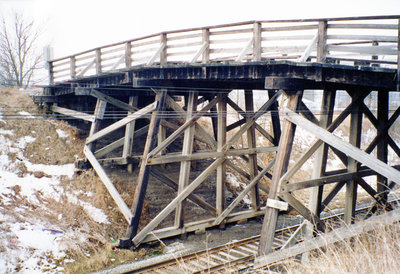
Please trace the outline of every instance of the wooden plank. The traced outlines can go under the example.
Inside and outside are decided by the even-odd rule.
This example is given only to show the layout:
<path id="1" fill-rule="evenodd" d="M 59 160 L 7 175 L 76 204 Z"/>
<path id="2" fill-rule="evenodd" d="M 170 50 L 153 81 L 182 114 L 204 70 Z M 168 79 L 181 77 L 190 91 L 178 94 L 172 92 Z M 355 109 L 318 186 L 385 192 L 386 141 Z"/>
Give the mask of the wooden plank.
<path id="1" fill-rule="evenodd" d="M 343 24 L 329 23 L 329 28 L 332 29 L 336 28 L 341 29 L 386 29 L 390 30 L 393 29 L 397 29 L 397 25 L 395 24 L 359 24 L 351 23 Z"/>
<path id="2" fill-rule="evenodd" d="M 124 53 L 123 55 L 121 55 L 119 59 L 118 58 L 117 62 L 114 63 L 110 69 L 110 70 L 114 70 L 117 69 L 118 66 L 122 64 L 122 63 L 126 61 L 126 59 L 125 61 L 126 57 Z"/>
<path id="3" fill-rule="evenodd" d="M 162 91 L 156 94 L 155 102 L 150 105 L 156 105 L 156 109 L 152 113 L 145 145 L 136 184 L 135 191 L 131 208 L 133 212 L 132 215 L 133 215 L 129 225 L 127 229 L 127 234 L 126 239 L 120 241 L 120 244 L 125 245 L 131 245 L 130 240 L 136 235 L 138 228 L 141 215 L 148 182 L 150 168 L 146 164 L 147 157 L 149 152 L 155 147 L 156 143 L 157 133 L 160 122 L 160 117 L 159 119 L 160 112 L 164 110 L 165 98 L 168 90 L 160 90 Z"/>
<path id="4" fill-rule="evenodd" d="M 321 207 L 321 213 L 326 208 L 333 199 L 339 192 L 343 187 L 345 184 L 345 182 L 338 182 L 331 191 L 327 194 L 325 198 L 322 202 Z"/>
<path id="5" fill-rule="evenodd" d="M 269 163 L 264 169 L 253 178 L 251 180 L 247 185 L 240 193 L 222 213 L 220 213 L 213 223 L 213 225 L 219 225 L 243 199 L 247 193 L 253 189 L 254 187 L 259 181 L 273 166 L 275 162 L 275 159 Z"/>
<path id="6" fill-rule="evenodd" d="M 96 74 L 100 74 L 102 71 L 102 59 L 101 54 L 102 56 L 101 49 L 96 49 L 95 54 L 96 73 Z"/>
<path id="7" fill-rule="evenodd" d="M 329 35 L 328 34 L 327 39 L 344 40 L 360 40 L 374 42 L 372 41 L 379 42 L 397 42 L 397 38 L 396 36 L 382 35 L 355 35 L 357 34 L 352 35 L 341 34 L 337 35 Z"/>
<path id="8" fill-rule="evenodd" d="M 318 22 L 318 34 L 317 47 L 316 45 L 317 51 L 317 62 L 325 62 L 326 58 L 326 54 L 328 50 L 327 47 L 327 37 L 326 39 L 327 33 L 327 27 L 328 27 L 326 19 Z"/>
<path id="9" fill-rule="evenodd" d="M 318 125 L 326 129 L 332 122 L 333 117 L 336 94 L 336 90 L 324 90 L 321 105 L 321 110 L 320 121 L 316 120 L 316 119 L 312 114 L 312 119 L 308 118 L 311 121 Z M 321 145 L 316 152 L 315 158 L 315 162 L 313 170 L 311 176 L 312 179 L 320 178 L 325 172 L 328 159 L 328 147 L 325 143 Z M 324 184 L 311 188 L 309 203 L 309 209 L 315 216 L 320 217 L 322 200 L 323 196 Z M 315 223 L 307 222 L 305 229 L 305 238 L 312 238 L 315 230 L 317 229 Z M 307 260 L 310 253 L 304 253 L 302 259 Z M 303 114 L 308 113 L 313 114 L 307 108 L 306 112 L 302 111 Z"/>
<path id="10" fill-rule="evenodd" d="M 290 179 L 301 167 L 314 153 L 323 143 L 320 139 L 314 142 L 314 143 L 306 153 L 302 155 L 300 159 L 298 159 L 294 165 L 282 176 L 281 181 L 284 182 Z M 352 108 L 354 105 L 359 103 L 363 100 L 364 96 L 359 96 L 358 99 L 353 102 L 343 110 L 330 126 L 326 129 L 330 132 L 333 132 L 347 117 L 350 113 Z"/>
<path id="11" fill-rule="evenodd" d="M 397 76 L 397 81 L 396 90 L 399 91 L 400 91 L 400 19 L 398 19 L 397 24 L 398 35 L 397 36 Z"/>
<path id="12" fill-rule="evenodd" d="M 88 63 L 86 67 L 81 70 L 78 74 L 77 77 L 81 77 L 84 76 L 84 75 L 92 66 L 96 64 L 96 58 L 94 59 L 89 63 Z"/>
<path id="13" fill-rule="evenodd" d="M 125 130 L 125 136 L 122 154 L 122 157 L 125 158 L 131 156 L 134 138 L 135 130 L 135 121 L 137 120 L 133 120 L 132 122 L 127 124 Z M 134 106 L 132 107 L 137 107 L 138 103 L 138 96 L 130 96 L 129 99 L 129 105 Z M 127 169 L 127 170 L 130 174 L 132 171 L 132 164 L 128 164 Z M 132 114 L 132 112 L 128 112 L 128 116 Z"/>
<path id="14" fill-rule="evenodd" d="M 270 185 L 269 198 L 274 199 L 278 199 L 278 194 L 280 187 L 280 179 L 288 167 L 295 131 L 295 125 L 288 121 L 284 121 L 284 126 L 280 140 L 274 168 L 272 180 Z M 277 219 L 279 210 L 272 208 L 267 208 L 265 214 L 264 220 L 261 232 L 259 250 L 258 249 L 259 254 L 267 254 L 271 252 L 273 243 Z M 301 101 L 302 91 L 298 91 L 298 92 L 289 96 L 288 107 L 297 110 L 299 101 Z"/>
<path id="15" fill-rule="evenodd" d="M 87 138 L 86 143 L 88 144 L 99 139 L 100 138 L 124 126 L 132 122 L 137 119 L 142 118 L 150 112 L 156 109 L 157 105 L 157 102 L 155 102 L 133 113 L 109 126 L 95 133 Z"/>
<path id="16" fill-rule="evenodd" d="M 323 141 L 327 143 L 331 146 L 336 148 L 357 161 L 367 166 L 373 170 L 389 179 L 398 184 L 400 184 L 400 172 L 384 163 L 378 160 L 372 156 L 344 141 L 340 138 L 336 136 L 328 131 L 317 126 L 290 110 L 286 108 L 283 110 L 286 119 L 305 129 Z"/>
<path id="17" fill-rule="evenodd" d="M 184 224 L 184 227 L 180 228 L 169 227 L 164 229 L 154 230 L 146 235 L 144 240 L 141 242 L 143 243 L 151 241 L 156 241 L 162 238 L 165 238 L 180 235 L 184 233 L 192 232 L 194 231 L 203 230 L 210 227 L 210 223 L 214 222 L 214 218 L 210 218 L 204 220 L 196 221 Z M 232 223 L 247 219 L 253 218 L 263 214 L 262 210 L 266 208 L 262 208 L 258 211 L 249 210 L 238 212 L 232 213 L 225 219 L 226 223 Z"/>
<path id="18" fill-rule="evenodd" d="M 351 172 L 345 172 L 333 175 L 323 176 L 316 178 L 304 181 L 293 183 L 291 184 L 287 183 L 281 185 L 281 192 L 291 192 L 299 190 L 313 187 L 320 186 L 337 182 L 341 182 L 350 180 L 354 180 L 360 177 L 369 176 L 376 174 L 376 172 L 370 169 L 366 170 Z"/>
<path id="19" fill-rule="evenodd" d="M 253 61 L 261 61 L 261 56 L 262 48 L 261 50 L 262 44 L 262 24 L 259 22 L 255 22 L 253 25 Z"/>
<path id="20" fill-rule="evenodd" d="M 159 223 L 175 209 L 177 205 L 181 202 L 201 184 L 225 159 L 221 158 L 216 160 L 210 165 L 191 183 L 178 195 L 148 224 L 132 239 L 133 242 L 136 246 L 141 243 L 148 233 L 154 229 Z"/>
<path id="21" fill-rule="evenodd" d="M 124 110 L 132 112 L 135 111 L 139 110 L 138 108 L 126 103 L 122 101 L 107 95 L 95 89 L 91 89 L 90 91 L 89 89 L 89 95 L 93 96 L 97 98 L 110 104 L 120 108 Z M 79 92 L 81 91 L 76 91 L 76 93 Z M 86 91 L 86 89 L 83 90 Z"/>
<path id="22" fill-rule="evenodd" d="M 245 46 L 241 51 L 235 60 L 235 62 L 241 62 L 245 56 L 245 55 L 249 53 L 250 49 L 253 47 L 254 39 L 253 37 Z"/>
<path id="23" fill-rule="evenodd" d="M 209 144 L 212 148 L 216 148 L 217 143 L 214 138 L 211 137 L 207 132 L 200 124 L 196 123 L 195 126 L 195 137 L 203 142 Z M 185 113 L 185 111 L 181 106 L 176 103 L 174 99 L 169 96 L 167 96 L 166 100 L 166 104 L 176 112 L 179 113 Z M 178 127 L 173 127 L 174 131 L 178 129 Z M 167 123 L 167 121 L 163 120 L 162 119 L 162 123 Z M 215 107 L 213 107 L 209 110 L 211 110 Z"/>
<path id="24" fill-rule="evenodd" d="M 192 154 L 194 141 L 194 135 L 195 129 L 194 125 L 192 125 L 186 129 L 184 133 L 184 138 L 182 146 L 182 156 L 186 156 Z M 190 161 L 181 161 L 178 188 L 178 196 L 189 183 L 190 171 Z M 192 91 L 189 92 L 188 101 L 186 112 L 186 121 L 190 120 L 195 112 L 196 112 L 197 106 L 198 92 Z M 184 203 L 183 201 L 177 204 L 175 215 L 175 219 L 174 226 L 178 227 L 182 227 L 184 222 Z"/>
<path id="25" fill-rule="evenodd" d="M 357 193 L 357 182 L 354 180 L 350 180 L 346 182 L 345 206 L 344 213 L 344 221 L 347 225 L 354 221 L 356 205 Z M 350 118 L 350 125 L 349 142 L 353 147 L 359 148 L 361 144 L 362 122 L 362 114 L 360 110 L 360 105 L 355 105 L 352 110 Z M 355 159 L 351 158 L 348 158 L 347 163 L 347 170 L 350 172 L 356 172 L 359 166 Z"/>
<path id="26" fill-rule="evenodd" d="M 150 66 L 154 64 L 157 59 L 159 59 L 161 54 L 166 47 L 166 43 L 160 43 L 160 45 L 158 49 L 156 51 L 147 62 L 146 65 Z"/>
<path id="27" fill-rule="evenodd" d="M 180 134 L 182 134 L 185 129 L 190 126 L 194 123 L 206 112 L 211 108 L 216 105 L 219 99 L 215 97 L 212 101 L 194 115 L 192 117 L 189 121 L 187 121 L 175 131 L 152 151 L 149 153 L 149 157 L 151 157 L 157 154 L 163 149 L 173 142 Z"/>
<path id="28" fill-rule="evenodd" d="M 85 113 L 70 109 L 64 108 L 58 106 L 52 105 L 51 107 L 51 111 L 56 112 L 62 114 L 66 116 L 74 117 L 74 118 L 83 120 L 91 122 L 94 122 L 96 116 Z"/>
<path id="29" fill-rule="evenodd" d="M 387 125 L 389 122 L 389 92 L 387 92 L 382 90 L 378 92 L 378 100 L 377 104 L 378 108 L 377 112 L 377 119 L 379 122 L 377 125 L 377 132 L 381 135 L 380 140 L 377 145 L 377 149 L 376 151 L 378 159 L 385 163 L 389 162 L 388 161 L 388 129 Z M 388 180 L 384 177 L 378 174 L 377 179 L 377 191 L 379 195 L 380 200 L 387 201 L 387 195 L 386 191 L 388 188 Z"/>
<path id="30" fill-rule="evenodd" d="M 266 102 L 254 115 L 239 131 L 235 133 L 235 135 L 231 137 L 224 147 L 224 151 L 227 151 L 234 143 L 238 141 L 238 140 L 242 135 L 245 132 L 253 125 L 258 118 L 265 114 L 265 112 L 269 110 L 275 103 L 278 98 L 280 97 L 282 91 L 278 91 L 275 95 Z"/>
<path id="31" fill-rule="evenodd" d="M 107 189 L 113 199 L 117 205 L 127 222 L 130 223 L 130 222 L 132 218 L 132 214 L 130 210 L 120 195 L 110 179 L 109 179 L 107 175 L 87 145 L 84 148 L 84 153 L 87 158 L 98 175 Z"/>
<path id="32" fill-rule="evenodd" d="M 106 102 L 99 99 L 97 99 L 94 114 L 95 119 L 94 120 L 92 123 L 89 133 L 89 138 L 95 134 L 98 130 L 100 126 L 100 119 L 101 121 L 104 117 L 104 115 L 106 108 L 107 104 Z M 93 151 L 95 150 L 96 143 L 94 142 L 93 142 L 87 146 Z"/>
<path id="33" fill-rule="evenodd" d="M 163 174 L 164 173 L 156 169 L 151 169 L 150 172 L 151 175 L 168 186 L 177 191 L 178 189 L 178 183 L 173 180 L 167 176 Z M 199 206 L 208 211 L 213 215 L 217 214 L 216 213 L 216 208 L 211 205 L 205 201 L 199 196 L 193 193 L 188 196 L 188 199 Z"/>
<path id="34" fill-rule="evenodd" d="M 125 42 L 125 68 L 130 68 L 132 65 L 132 56 L 131 58 L 132 50 L 132 46 L 131 42 Z"/>
<path id="35" fill-rule="evenodd" d="M 223 153 L 223 148 L 226 143 L 227 133 L 226 129 L 227 119 L 227 102 L 226 100 L 227 94 L 218 94 L 219 101 L 217 107 L 217 152 Z M 217 215 L 221 214 L 225 207 L 225 195 L 226 173 L 226 167 L 225 163 L 221 163 L 221 165 L 217 167 L 216 182 L 216 213 Z"/>
<path id="36" fill-rule="evenodd" d="M 111 143 L 110 144 L 103 147 L 95 152 L 94 155 L 97 157 L 95 158 L 100 158 L 104 156 L 114 150 L 119 148 L 123 146 L 125 141 L 125 137 L 123 137 Z"/>
<path id="37" fill-rule="evenodd" d="M 254 107 L 253 90 L 244 90 L 245 96 L 246 117 L 246 122 L 251 122 L 251 116 L 254 115 Z M 258 169 L 257 168 L 257 154 L 249 154 L 248 157 L 249 159 L 248 164 L 250 179 L 251 180 L 257 176 Z M 258 209 L 260 205 L 259 196 L 259 192 L 257 182 L 252 189 L 250 193 L 250 197 L 253 209 Z M 256 148 L 256 139 L 255 128 L 254 123 L 247 131 L 247 142 L 248 148 Z"/>
<path id="38" fill-rule="evenodd" d="M 348 52 L 362 54 L 375 55 L 373 54 L 382 55 L 397 55 L 397 50 L 395 47 L 391 46 L 349 46 L 331 45 L 327 45 L 327 51 L 346 52 Z"/>
<path id="39" fill-rule="evenodd" d="M 279 106 L 278 101 L 274 101 L 276 102 L 271 106 L 271 120 L 273 132 L 274 140 L 274 142 L 271 142 L 276 146 L 278 146 L 280 138 L 281 132 L 281 127 L 279 115 Z M 268 97 L 271 98 L 275 95 L 277 91 L 275 90 L 270 90 L 272 89 L 268 90 Z"/>
<path id="40" fill-rule="evenodd" d="M 297 61 L 300 62 L 306 62 L 309 57 L 310 57 L 311 53 L 315 47 L 316 47 L 319 36 L 318 32 L 312 39 L 301 56 Z"/>
<path id="41" fill-rule="evenodd" d="M 362 233 L 365 233 L 381 227 L 387 225 L 400 221 L 400 210 L 397 209 L 378 216 L 374 216 L 365 221 L 333 230 L 330 232 L 316 238 L 308 240 L 289 248 L 280 250 L 264 256 L 257 257 L 255 260 L 255 268 L 261 268 L 286 259 L 303 253 L 311 250 L 318 249 L 337 242 L 354 237 Z"/>
<path id="42" fill-rule="evenodd" d="M 209 43 L 207 42 L 203 42 L 203 43 L 199 49 L 193 57 L 190 62 L 191 63 L 193 63 L 197 62 L 199 57 L 203 55 L 203 54 L 209 46 Z"/>
<path id="43" fill-rule="evenodd" d="M 236 111 L 244 117 L 244 118 L 239 120 L 236 122 L 232 124 L 227 127 L 227 131 L 229 131 L 239 126 L 240 126 L 246 122 L 246 112 L 241 108 L 234 102 L 228 97 L 227 98 L 227 103 Z M 272 143 L 277 145 L 277 141 L 262 127 L 257 123 L 255 122 L 254 124 L 256 128 L 265 138 Z M 269 97 L 273 97 L 273 95 Z"/>
<path id="44" fill-rule="evenodd" d="M 70 62 L 69 60 L 70 66 L 70 78 L 72 79 L 76 78 L 76 60 L 74 56 L 70 57 Z"/>
<path id="45" fill-rule="evenodd" d="M 291 194 L 286 192 L 279 195 L 283 200 L 287 202 L 301 215 L 310 222 L 313 226 L 318 228 L 320 230 L 324 230 L 324 224 L 323 224 L 318 216 L 312 212 Z"/>
<path id="46" fill-rule="evenodd" d="M 107 154 L 116 149 L 124 145 L 125 139 L 125 137 L 123 137 L 118 140 L 111 143 L 112 144 L 107 145 L 100 149 L 95 152 L 95 156 L 98 158 L 102 157 Z M 147 125 L 143 127 L 136 131 L 135 131 L 134 135 L 137 137 L 139 137 L 147 133 L 148 129 L 149 126 Z"/>

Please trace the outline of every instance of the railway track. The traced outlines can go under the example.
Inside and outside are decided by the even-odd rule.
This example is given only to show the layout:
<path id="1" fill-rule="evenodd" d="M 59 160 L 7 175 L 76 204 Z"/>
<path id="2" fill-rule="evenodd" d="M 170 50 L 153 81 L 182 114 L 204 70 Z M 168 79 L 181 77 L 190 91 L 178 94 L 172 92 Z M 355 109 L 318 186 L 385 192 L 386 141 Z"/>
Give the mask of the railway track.
<path id="1" fill-rule="evenodd" d="M 138 267 L 123 271 L 119 273 L 210 273 L 226 273 L 227 269 L 231 272 L 244 272 L 253 268 L 253 262 L 258 250 L 260 235 L 244 239 L 186 255 L 179 256 L 156 263 Z M 276 250 L 288 245 L 302 241 L 302 233 L 299 233 L 305 223 L 300 224 L 278 229 L 275 233 L 275 237 L 273 247 Z M 321 218 L 324 222 L 334 226 L 340 224 L 343 213 L 339 213 Z M 358 208 L 356 212 L 357 217 L 361 218 L 367 214 L 370 208 L 370 205 Z M 390 204 L 396 204 L 400 200 L 394 200 Z"/>

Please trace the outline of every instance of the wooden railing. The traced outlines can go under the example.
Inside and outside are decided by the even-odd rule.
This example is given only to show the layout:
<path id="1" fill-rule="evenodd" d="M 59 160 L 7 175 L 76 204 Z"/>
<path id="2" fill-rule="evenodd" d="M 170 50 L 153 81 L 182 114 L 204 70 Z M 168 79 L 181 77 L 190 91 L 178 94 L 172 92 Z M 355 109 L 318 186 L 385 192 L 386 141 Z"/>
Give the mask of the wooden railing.
<path id="1" fill-rule="evenodd" d="M 86 51 L 67 57 L 56 59 L 49 62 L 50 84 L 67 81 L 142 65 L 150 66 L 178 63 L 242 62 L 276 60 L 290 60 L 300 62 L 324 62 L 348 65 L 377 66 L 398 69 L 400 65 L 400 16 L 393 16 L 318 19 L 306 20 L 254 21 L 165 32 L 105 46 Z"/>

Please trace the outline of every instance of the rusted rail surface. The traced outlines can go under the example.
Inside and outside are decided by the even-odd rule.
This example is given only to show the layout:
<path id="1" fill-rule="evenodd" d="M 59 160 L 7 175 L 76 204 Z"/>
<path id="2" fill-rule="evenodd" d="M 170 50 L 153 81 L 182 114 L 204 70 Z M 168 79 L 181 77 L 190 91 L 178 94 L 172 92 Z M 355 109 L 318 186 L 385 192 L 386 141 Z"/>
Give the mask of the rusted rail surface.
<path id="1" fill-rule="evenodd" d="M 399 68 L 399 28 L 400 15 L 390 16 L 340 18 L 302 20 L 255 21 L 187 29 L 164 32 L 88 50 L 74 55 L 49 61 L 49 75 L 51 84 L 112 72 L 124 70 L 143 65 L 148 66 L 183 63 L 188 64 L 200 64 L 216 62 L 237 62 L 279 60 L 288 60 L 302 62 L 311 62 L 332 63 L 356 66 L 378 66 L 392 68 Z"/>

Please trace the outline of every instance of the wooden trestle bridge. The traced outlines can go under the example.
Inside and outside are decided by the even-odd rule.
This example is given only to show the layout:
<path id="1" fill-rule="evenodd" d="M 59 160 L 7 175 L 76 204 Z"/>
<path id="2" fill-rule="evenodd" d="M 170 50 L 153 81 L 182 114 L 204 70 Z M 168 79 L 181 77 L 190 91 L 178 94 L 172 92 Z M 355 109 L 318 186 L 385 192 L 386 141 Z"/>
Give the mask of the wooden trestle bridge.
<path id="1" fill-rule="evenodd" d="M 392 132 L 400 111 L 398 99 L 400 58 L 400 16 L 341 18 L 306 20 L 256 21 L 165 32 L 101 47 L 49 62 L 50 83 L 36 100 L 45 103 L 54 112 L 89 121 L 91 126 L 84 153 L 108 190 L 127 222 L 127 236 L 119 242 L 121 246 L 128 246 L 249 219 L 258 216 L 265 216 L 258 254 L 270 253 L 279 211 L 295 210 L 310 222 L 308 227 L 324 230 L 320 216 L 341 189 L 345 189 L 344 218 L 347 223 L 353 222 L 358 188 L 362 188 L 380 205 L 385 206 L 388 194 L 400 180 L 398 168 L 400 153 L 400 137 Z M 139 226 L 150 175 L 173 188 L 176 195 L 154 218 L 139 230 Z M 139 162 L 134 197 L 129 201 L 123 200 L 102 164 L 107 163 L 127 165 L 128 171 Z M 295 158 L 291 153 L 297 127 L 316 137 L 316 141 Z M 235 197 L 227 199 L 225 195 L 227 169 L 238 174 L 245 185 Z M 322 102 L 319 110 L 312 109 L 302 100 L 304 90 L 315 90 L 322 94 Z M 212 198 L 196 193 L 196 189 L 210 177 L 215 184 Z M 171 179 L 155 166 L 172 165 L 180 165 L 178 181 Z M 312 161 L 313 171 L 310 178 L 295 179 L 295 175 L 307 161 Z M 187 207 L 199 207 L 208 213 L 191 221 L 184 217 Z M 363 126 L 366 121 L 374 127 L 374 137 L 362 146 Z M 305 204 L 297 199 L 295 192 L 311 187 L 311 197 Z M 104 126 L 104 117 L 119 110 L 124 116 Z M 365 98 L 375 91 L 376 109 L 367 108 Z M 194 177 L 192 164 L 200 160 L 207 163 Z M 336 95 L 339 91 L 348 93 L 349 102 L 343 106 Z M 244 99 L 243 106 L 232 99 L 230 95 L 239 90 Z M 341 160 L 342 168 L 327 168 L 332 157 Z M 173 224 L 166 227 L 158 228 L 169 214 L 174 214 Z M 262 92 L 264 101 L 260 104 L 254 97 L 254 91 Z M 123 138 L 111 139 L 114 132 L 125 129 Z M 238 206 L 248 196 L 252 204 L 247 208 Z M 264 204 L 259 196 L 263 192 L 268 193 L 268 200 Z M 350 130 L 341 132 L 340 138 L 337 129 L 346 125 Z M 171 150 L 167 147 L 178 139 L 182 141 Z M 274 156 L 262 161 L 257 157 L 266 154 Z M 140 153 L 132 153 L 132 147 L 142 147 Z M 234 112 L 237 118 L 233 123 L 228 117 Z M 245 167 L 238 165 L 238 160 L 247 163 Z M 98 142 L 106 136 L 109 143 Z M 269 123 L 259 123 L 262 116 Z M 375 177 L 373 184 L 365 177 Z M 180 96 L 185 104 L 176 101 Z M 396 157 L 388 157 L 390 151 Z"/>

